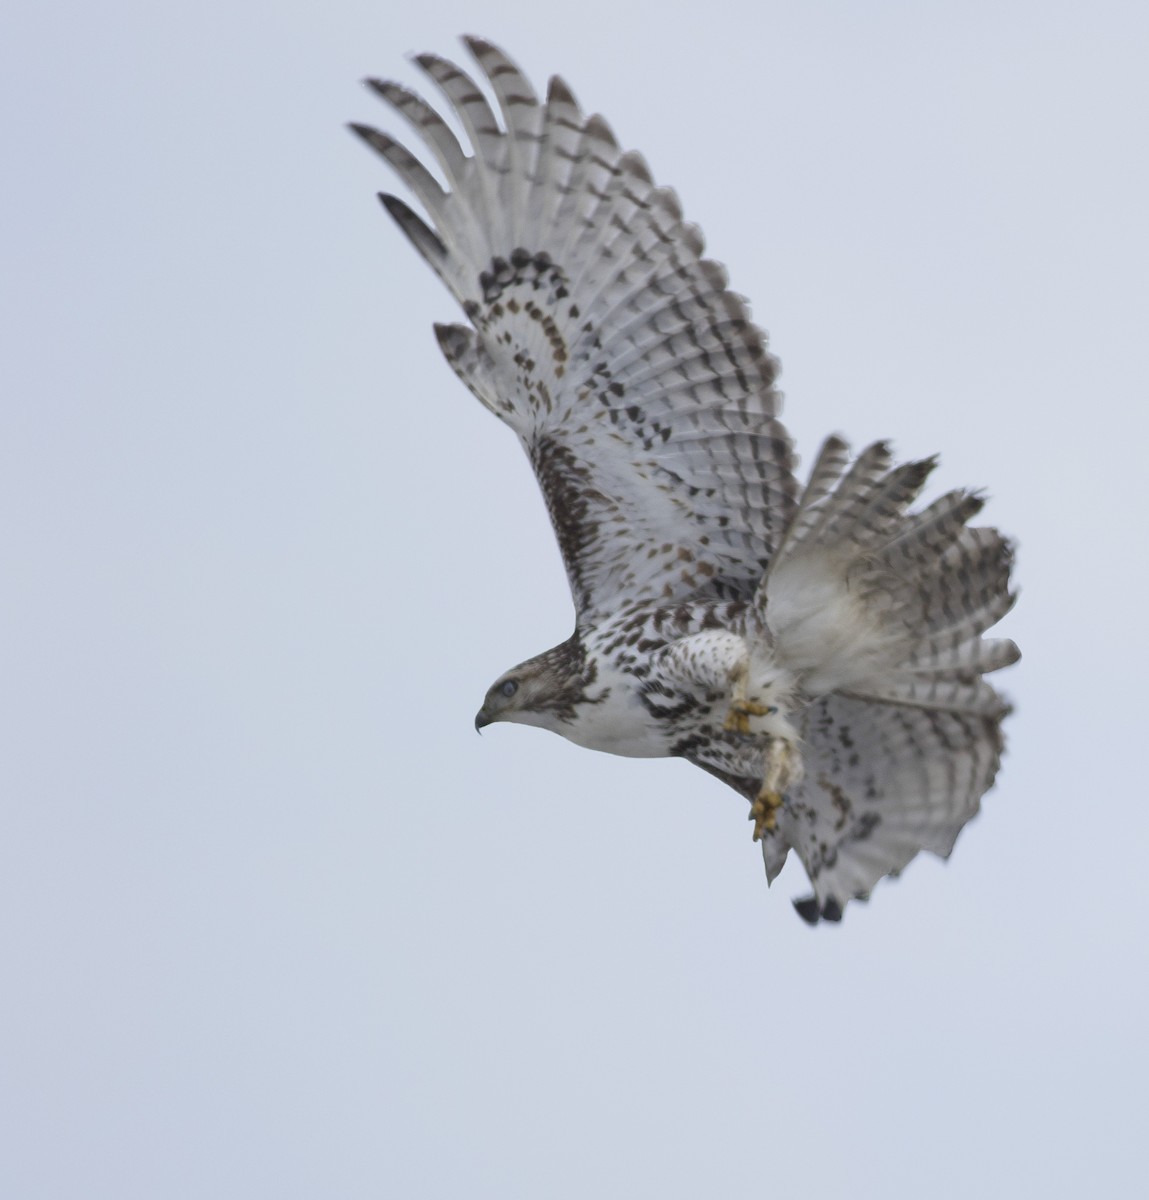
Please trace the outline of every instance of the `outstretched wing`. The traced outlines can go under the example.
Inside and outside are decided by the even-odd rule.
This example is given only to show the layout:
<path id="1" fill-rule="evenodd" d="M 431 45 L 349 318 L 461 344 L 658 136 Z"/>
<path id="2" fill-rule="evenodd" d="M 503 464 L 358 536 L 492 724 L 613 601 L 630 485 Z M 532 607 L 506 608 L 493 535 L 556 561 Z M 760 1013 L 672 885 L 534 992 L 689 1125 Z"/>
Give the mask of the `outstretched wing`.
<path id="1" fill-rule="evenodd" d="M 779 820 L 779 833 L 798 853 L 814 887 L 815 897 L 795 905 L 806 920 L 838 919 L 850 898 L 866 898 L 882 876 L 896 875 L 922 849 L 947 858 L 961 829 L 978 812 L 981 797 L 993 784 L 1004 748 L 1000 721 L 1009 709 L 999 700 L 997 713 L 964 712 L 832 695 L 811 704 L 801 720 L 806 773 Z"/>
<path id="2" fill-rule="evenodd" d="M 963 827 L 979 810 L 981 797 L 994 782 L 1004 748 L 1000 722 L 1009 709 L 1001 700 L 994 712 L 956 711 L 832 694 L 814 702 L 796 718 L 803 746 L 804 778 L 788 793 L 775 828 L 762 837 L 762 848 L 768 882 L 774 882 L 793 847 L 814 887 L 814 895 L 795 902 L 796 911 L 809 923 L 840 920 L 849 900 L 866 899 L 882 877 L 895 876 L 923 849 L 946 859 Z M 760 773 L 750 774 L 732 753 L 727 769 L 716 765 L 722 758 L 712 744 L 700 753 L 693 750 L 684 756 L 753 802 L 761 789 Z"/>
<path id="3" fill-rule="evenodd" d="M 727 290 L 724 268 L 705 258 L 699 229 L 685 222 L 673 191 L 655 186 L 640 155 L 622 152 L 601 117 L 584 118 L 565 83 L 552 78 L 544 103 L 505 54 L 481 39 L 466 40 L 497 98 L 503 127 L 476 84 L 454 64 L 427 54 L 414 60 L 445 93 L 472 147 L 468 155 L 441 116 L 417 95 L 393 83 L 369 81 L 369 86 L 413 125 L 437 160 L 447 187 L 392 137 L 365 126 L 351 127 L 394 167 L 430 217 L 430 226 L 393 195 L 381 197 L 389 212 L 461 304 L 472 326 L 436 327 L 440 344 L 453 369 L 481 401 L 519 434 L 535 469 L 557 534 L 580 619 L 593 620 L 633 601 L 751 597 L 796 507 L 791 441 L 777 419 L 776 364 L 741 297 Z"/>

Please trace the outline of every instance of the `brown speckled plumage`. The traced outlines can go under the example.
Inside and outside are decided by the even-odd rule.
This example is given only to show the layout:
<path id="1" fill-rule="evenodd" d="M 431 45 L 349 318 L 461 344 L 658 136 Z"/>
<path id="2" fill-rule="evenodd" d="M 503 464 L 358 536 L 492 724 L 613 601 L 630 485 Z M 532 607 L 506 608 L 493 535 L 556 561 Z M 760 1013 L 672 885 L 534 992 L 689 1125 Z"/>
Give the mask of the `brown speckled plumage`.
<path id="1" fill-rule="evenodd" d="M 786 800 L 759 828 L 769 880 L 795 848 L 816 894 L 796 906 L 806 920 L 831 919 L 924 848 L 945 856 L 993 780 L 1002 751 L 1001 722 L 1008 708 L 982 675 L 1015 660 L 1013 644 L 981 636 L 1009 607 L 1010 546 L 995 530 L 968 528 L 982 501 L 967 492 L 953 492 L 916 514 L 910 509 L 934 461 L 894 465 L 885 445 L 870 446 L 853 462 L 840 439 L 827 440 L 804 490 L 796 482 L 791 441 L 778 419 L 777 364 L 720 264 L 704 259 L 701 233 L 684 219 L 674 192 L 656 185 L 641 156 L 621 150 L 601 117 L 584 117 L 565 83 L 553 78 L 542 101 L 516 66 L 496 46 L 467 38 L 502 116 L 472 79 L 448 60 L 424 54 L 414 60 L 444 94 L 470 143 L 470 153 L 430 105 L 400 85 L 372 80 L 369 87 L 412 124 L 437 163 L 446 187 L 393 137 L 358 124 L 353 129 L 394 168 L 426 213 L 429 223 L 396 197 L 382 197 L 391 216 L 455 296 L 470 324 L 435 326 L 444 355 L 467 387 L 520 437 L 539 481 L 566 566 L 576 610 L 577 630 L 569 641 L 511 670 L 490 688 L 478 724 L 502 719 L 540 725 L 589 746 L 625 754 L 684 756 L 754 801 L 773 778 Z"/>

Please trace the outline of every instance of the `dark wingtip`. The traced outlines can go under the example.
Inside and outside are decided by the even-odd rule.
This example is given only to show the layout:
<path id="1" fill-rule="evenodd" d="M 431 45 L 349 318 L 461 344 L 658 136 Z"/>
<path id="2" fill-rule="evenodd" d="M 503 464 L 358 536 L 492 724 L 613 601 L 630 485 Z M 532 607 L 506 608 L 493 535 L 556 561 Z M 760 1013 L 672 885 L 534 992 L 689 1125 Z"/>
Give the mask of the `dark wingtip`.
<path id="1" fill-rule="evenodd" d="M 392 218 L 401 224 L 406 217 L 413 214 L 409 207 L 402 200 L 391 194 L 381 192 L 377 194 L 377 198 Z"/>
<path id="2" fill-rule="evenodd" d="M 841 921 L 843 913 L 842 907 L 836 898 L 830 897 L 822 907 L 821 915 L 823 919 L 829 922 L 836 923 Z"/>
<path id="3" fill-rule="evenodd" d="M 399 198 L 387 193 L 377 193 L 377 197 L 392 218 L 416 247 L 432 265 L 437 270 L 448 254 L 445 245 L 435 232 L 423 221 Z"/>
<path id="4" fill-rule="evenodd" d="M 821 914 L 817 900 L 814 895 L 791 901 L 798 915 L 808 924 L 812 926 L 819 922 Z"/>
<path id="5" fill-rule="evenodd" d="M 426 229 L 425 224 L 404 201 L 392 194 L 379 192 L 377 198 L 392 218 L 402 227 L 406 230 L 410 223 L 416 223 Z"/>

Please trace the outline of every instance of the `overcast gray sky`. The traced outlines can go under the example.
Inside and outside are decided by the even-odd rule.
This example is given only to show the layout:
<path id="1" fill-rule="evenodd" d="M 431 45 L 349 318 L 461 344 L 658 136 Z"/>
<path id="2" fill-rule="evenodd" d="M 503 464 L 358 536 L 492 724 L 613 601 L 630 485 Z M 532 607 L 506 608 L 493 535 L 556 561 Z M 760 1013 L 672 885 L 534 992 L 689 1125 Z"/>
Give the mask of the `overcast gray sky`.
<path id="1" fill-rule="evenodd" d="M 1143 1176 L 1147 1063 L 1145 689 L 1149 19 L 1140 3 L 511 3 L 38 2 L 9 5 L 0 52 L 4 161 L 0 224 L 0 1195 L 21 1199 L 239 1197 L 918 1197 L 1123 1195 Z M 463 53 L 454 36 L 470 30 L 500 41 L 540 85 L 557 70 L 680 195 L 783 358 L 787 421 L 806 463 L 824 434 L 892 438 L 905 456 L 941 452 L 937 486 L 984 485 L 992 521 L 1018 538 L 1022 604 L 1003 626 L 1027 657 L 1000 680 L 1018 704 L 1003 774 L 948 864 L 920 860 L 834 928 L 806 929 L 788 904 L 805 886 L 797 863 L 768 891 L 739 797 L 685 763 L 615 760 L 520 726 L 472 732 L 481 694 L 502 669 L 569 634 L 571 601 L 537 488 L 514 438 L 458 385 L 434 348 L 432 321 L 458 319 L 452 302 L 372 199 L 395 179 L 339 126 L 350 118 L 403 128 L 356 81 L 370 73 L 416 82 L 408 51 Z"/>

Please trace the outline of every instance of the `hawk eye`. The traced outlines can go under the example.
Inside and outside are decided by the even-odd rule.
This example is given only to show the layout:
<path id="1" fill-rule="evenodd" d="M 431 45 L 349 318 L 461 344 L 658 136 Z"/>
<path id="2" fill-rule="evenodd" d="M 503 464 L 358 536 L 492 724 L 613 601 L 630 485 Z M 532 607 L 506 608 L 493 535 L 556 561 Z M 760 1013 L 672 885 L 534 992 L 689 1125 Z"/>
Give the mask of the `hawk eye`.
<path id="1" fill-rule="evenodd" d="M 502 696 L 509 698 L 517 692 L 518 688 L 518 683 L 512 679 L 508 679 L 501 684 L 499 690 Z"/>

